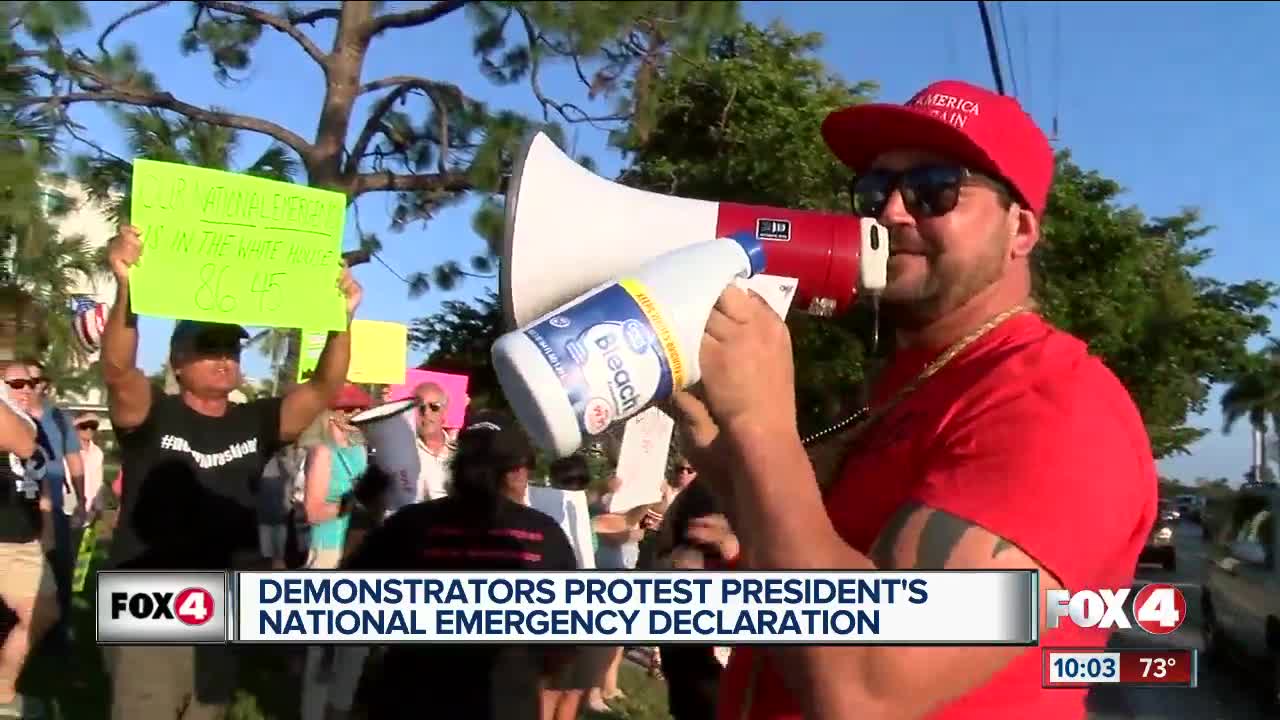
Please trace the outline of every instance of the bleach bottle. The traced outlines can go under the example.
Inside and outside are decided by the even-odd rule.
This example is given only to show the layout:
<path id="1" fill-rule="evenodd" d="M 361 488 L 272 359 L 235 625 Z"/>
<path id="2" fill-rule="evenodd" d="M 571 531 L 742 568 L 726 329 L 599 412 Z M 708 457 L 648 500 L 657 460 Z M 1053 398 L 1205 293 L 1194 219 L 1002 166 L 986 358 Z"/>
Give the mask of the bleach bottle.
<path id="1" fill-rule="evenodd" d="M 763 244 L 750 233 L 688 245 L 652 259 L 638 271 L 598 287 L 521 328 L 503 335 L 493 344 L 491 352 L 494 369 L 505 396 L 533 443 L 560 458 L 575 452 L 587 439 L 700 381 L 699 351 L 706 324 L 719 296 L 737 278 L 748 278 L 766 268 Z"/>

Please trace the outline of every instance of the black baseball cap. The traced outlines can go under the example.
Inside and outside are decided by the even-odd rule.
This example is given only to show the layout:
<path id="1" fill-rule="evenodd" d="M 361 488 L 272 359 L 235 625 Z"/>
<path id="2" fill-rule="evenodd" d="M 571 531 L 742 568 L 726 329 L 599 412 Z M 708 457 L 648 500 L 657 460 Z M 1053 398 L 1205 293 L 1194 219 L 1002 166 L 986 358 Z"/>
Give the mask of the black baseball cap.
<path id="1" fill-rule="evenodd" d="M 467 425 L 456 437 L 456 451 L 458 455 L 482 459 L 506 470 L 533 466 L 536 462 L 536 451 L 528 437 L 513 419 L 501 413 L 482 412 L 469 416 Z"/>
<path id="2" fill-rule="evenodd" d="M 249 333 L 240 325 L 191 320 L 180 320 L 175 325 L 170 342 L 171 351 L 188 350 L 199 352 L 203 350 L 224 350 L 230 347 L 239 348 L 243 342 L 249 338 Z"/>

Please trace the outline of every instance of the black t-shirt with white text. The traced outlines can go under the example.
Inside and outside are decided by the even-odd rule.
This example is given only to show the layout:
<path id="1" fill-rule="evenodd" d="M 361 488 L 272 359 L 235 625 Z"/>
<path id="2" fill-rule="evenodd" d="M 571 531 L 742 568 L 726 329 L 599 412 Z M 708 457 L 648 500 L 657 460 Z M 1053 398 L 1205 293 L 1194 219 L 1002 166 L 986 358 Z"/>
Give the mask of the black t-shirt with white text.
<path id="1" fill-rule="evenodd" d="M 401 508 L 380 527 L 370 533 L 344 567 L 359 570 L 577 570 L 576 556 L 563 529 L 547 514 L 509 500 L 501 500 L 497 511 L 456 495 Z M 377 692 L 377 706 L 369 713 L 370 720 L 429 717 L 445 720 L 539 720 L 539 682 L 544 663 L 543 651 L 533 646 L 469 645 L 392 646 L 387 650 Z M 429 699 L 429 710 L 423 710 L 424 697 Z"/>
<path id="2" fill-rule="evenodd" d="M 123 569 L 228 569 L 235 553 L 257 547 L 256 495 L 264 466 L 279 447 L 281 398 L 270 398 L 242 404 L 230 404 L 222 417 L 211 417 L 195 412 L 177 396 L 157 395 L 145 422 L 137 428 L 116 432 L 122 452 L 122 484 L 121 513 L 112 546 L 111 565 Z"/>
<path id="3" fill-rule="evenodd" d="M 42 514 L 39 508 L 40 488 L 44 482 L 50 460 L 54 455 L 50 440 L 37 423 L 33 423 L 36 431 L 36 450 L 32 457 L 24 460 L 14 453 L 0 453 L 0 543 L 25 543 L 38 540 L 43 530 Z M 31 420 L 24 412 L 22 417 Z"/>

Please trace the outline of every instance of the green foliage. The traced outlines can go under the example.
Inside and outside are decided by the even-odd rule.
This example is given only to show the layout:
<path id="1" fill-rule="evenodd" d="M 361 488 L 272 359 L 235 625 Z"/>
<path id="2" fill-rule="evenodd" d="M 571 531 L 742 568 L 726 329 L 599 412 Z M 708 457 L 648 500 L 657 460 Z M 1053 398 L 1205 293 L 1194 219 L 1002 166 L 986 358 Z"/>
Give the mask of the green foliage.
<path id="1" fill-rule="evenodd" d="M 190 18 L 180 18 L 173 32 L 184 55 L 207 57 L 215 79 L 227 85 L 247 80 L 269 37 L 322 67 L 326 102 L 318 114 L 315 135 L 306 139 L 267 118 L 190 104 L 142 68 L 138 47 L 111 41 L 111 32 L 142 15 L 170 6 L 164 2 L 123 9 L 119 20 L 106 27 L 94 47 L 75 47 L 66 41 L 66 33 L 83 25 L 86 17 L 80 3 L 29 2 L 10 4 L 14 27 L 25 33 L 23 57 L 41 87 L 23 106 L 48 110 L 65 129 L 75 128 L 68 109 L 83 102 L 174 112 L 194 120 L 259 132 L 290 148 L 302 161 L 310 184 L 343 192 L 351 199 L 373 191 L 393 194 L 390 228 L 393 233 L 429 220 L 473 193 L 496 194 L 528 132 L 541 126 L 562 141 L 563 129 L 556 123 L 599 122 L 615 127 L 631 118 L 652 115 L 654 106 L 645 90 L 657 66 L 698 55 L 711 37 L 732 27 L 738 16 L 738 2 L 510 2 L 432 3 L 410 8 L 381 3 L 309 3 L 306 8 L 252 3 L 189 2 Z M 544 111 L 538 121 L 475 100 L 468 89 L 414 73 L 420 64 L 383 78 L 367 78 L 364 66 L 371 47 L 389 34 L 414 35 L 420 46 L 430 46 L 433 24 L 463 6 L 474 32 L 472 52 L 486 78 L 502 86 L 525 81 Z M 463 262 L 452 261 L 407 278 L 411 297 L 434 288 L 450 290 L 467 277 L 492 277 L 492 251 Z M 543 89 L 549 71 L 576 74 L 588 99 L 613 98 L 617 107 L 607 115 L 593 115 L 575 103 L 551 98 Z M 97 173 L 107 186 L 120 186 L 117 162 L 100 158 L 92 162 L 107 166 L 80 170 Z M 367 117 L 356 117 L 357 100 L 370 100 Z"/>
<path id="2" fill-rule="evenodd" d="M 765 28 L 747 24 L 736 33 L 712 43 L 708 62 L 676 66 L 656 80 L 654 92 L 661 97 L 661 110 L 649 135 L 635 132 L 614 136 L 631 161 L 619 180 L 634 187 L 687 197 L 814 210 L 847 211 L 849 174 L 820 141 L 819 127 L 824 117 L 835 109 L 868 101 L 877 86 L 871 82 L 850 83 L 830 73 L 815 55 L 822 41 L 818 34 L 796 34 L 777 23 Z M 801 381 L 797 389 L 802 428 L 817 430 L 856 403 L 864 377 L 870 328 L 869 315 L 860 309 L 837 321 L 818 319 L 793 311 L 789 318 Z"/>
<path id="3" fill-rule="evenodd" d="M 195 120 L 177 114 L 154 109 L 128 111 L 117 110 L 113 114 L 127 137 L 131 160 L 102 151 L 73 158 L 74 173 L 92 199 L 101 205 L 112 223 L 127 222 L 132 199 L 132 160 L 146 159 L 242 173 L 268 179 L 289 182 L 297 179 L 301 170 L 300 163 L 291 150 L 282 145 L 273 143 L 251 163 L 242 168 L 233 167 L 233 161 L 243 144 L 245 134 L 234 129 Z"/>
<path id="4" fill-rule="evenodd" d="M 490 291 L 484 297 L 476 299 L 474 304 L 458 301 L 445 301 L 440 312 L 413 321 L 408 332 L 409 346 L 416 350 L 428 350 L 429 354 L 421 367 L 444 372 L 453 372 L 469 375 L 468 394 L 471 398 L 470 408 L 507 410 L 490 358 L 490 347 L 501 333 L 502 323 L 500 302 L 496 294 Z"/>
<path id="5" fill-rule="evenodd" d="M 1268 421 L 1280 439 L 1280 338 L 1270 338 L 1263 351 L 1251 355 L 1235 375 L 1231 384 L 1220 399 L 1224 418 L 1224 433 L 1229 433 L 1237 421 L 1247 418 L 1252 429 L 1267 433 Z M 1266 455 L 1274 460 L 1275 456 L 1268 451 Z M 1273 445 L 1268 442 L 1267 449 L 1272 451 Z"/>
<path id="6" fill-rule="evenodd" d="M 1263 310 L 1271 305 L 1277 286 L 1261 281 L 1226 284 L 1198 273 L 1211 252 L 1197 244 L 1211 231 L 1190 208 L 1172 217 L 1147 218 L 1140 210 L 1118 204 L 1123 190 L 1116 182 L 1076 166 L 1066 152 L 1060 154 L 1036 263 L 1038 298 L 1047 319 L 1088 342 L 1122 380 L 1141 409 L 1157 457 L 1183 452 L 1208 430 L 1187 426 L 1187 415 L 1205 410 L 1211 385 L 1241 377 L 1251 368 L 1274 367 L 1249 354 L 1245 343 L 1270 327 Z M 747 25 L 711 44 L 707 61 L 673 64 L 656 71 L 649 89 L 661 107 L 650 128 L 632 128 L 613 137 L 631 161 L 619 179 L 630 186 L 688 197 L 844 212 L 850 173 L 831 156 L 820 139 L 819 125 L 829 111 L 868 100 L 877 87 L 871 82 L 850 83 L 831 75 L 813 55 L 820 46 L 819 35 L 798 35 L 776 23 L 766 28 Z M 870 317 L 864 308 L 836 320 L 816 319 L 794 310 L 789 319 L 795 350 L 801 428 L 814 431 L 859 403 L 869 360 Z M 1249 414 L 1258 398 L 1275 398 L 1275 379 L 1227 394 Z M 452 343 L 487 343 L 497 336 L 495 327 L 476 326 L 474 340 L 452 339 Z M 888 326 L 880 332 L 886 347 L 893 337 Z"/>
<path id="7" fill-rule="evenodd" d="M 1115 183 L 1078 167 L 1063 152 L 1048 210 L 1038 262 L 1038 296 L 1049 320 L 1087 341 L 1129 388 L 1142 412 L 1158 457 L 1183 451 L 1207 430 L 1186 426 L 1187 414 L 1204 411 L 1210 384 L 1228 380 L 1249 362 L 1245 342 L 1269 327 L 1262 311 L 1276 294 L 1276 286 L 1261 281 L 1227 284 L 1195 274 L 1211 253 L 1194 244 L 1209 232 L 1192 209 L 1170 218 L 1146 218 L 1139 210 L 1116 205 L 1122 189 Z M 628 145 L 634 160 L 622 180 L 637 186 L 694 197 L 836 211 L 847 208 L 848 171 L 832 158 L 819 137 L 818 126 L 829 110 L 869 99 L 874 83 L 848 84 L 831 77 L 811 54 L 820 46 L 818 35 L 797 35 L 776 24 L 766 30 L 749 26 L 712 47 L 712 60 L 662 77 L 663 112 L 649 140 Z M 796 315 L 790 320 L 796 352 L 799 403 L 803 428 L 829 422 L 841 406 L 855 405 L 866 361 L 867 316 L 861 311 L 835 322 Z"/>
<path id="8" fill-rule="evenodd" d="M 1260 311 L 1269 306 L 1278 289 L 1274 284 L 1260 281 L 1226 284 L 1195 272 L 1212 254 L 1195 243 L 1211 231 L 1192 208 L 1168 218 L 1147 218 L 1137 209 L 1116 204 L 1122 190 L 1117 183 L 1075 166 L 1067 153 L 1061 153 L 1037 260 L 1037 295 L 1047 318 L 1062 328 L 1088 341 L 1092 352 L 1102 357 L 1128 388 L 1143 415 L 1157 457 L 1183 452 L 1209 430 L 1186 426 L 1187 415 L 1205 411 L 1211 384 L 1229 381 L 1251 363 L 1246 341 L 1268 329 L 1269 321 Z"/>
<path id="9" fill-rule="evenodd" d="M 34 92 L 36 75 L 25 62 L 24 52 L 13 33 L 18 7 L 10 5 L 0 9 L 0 239 L 0 293 L 7 308 L 16 311 L 15 350 L 21 356 L 37 357 L 45 364 L 47 373 L 58 380 L 60 392 L 82 390 L 91 383 L 91 376 L 84 366 L 85 354 L 74 337 L 71 312 L 72 290 L 97 275 L 100 257 L 81 236 L 61 236 L 56 225 L 74 207 L 63 191 L 62 176 L 57 171 L 56 115 L 45 108 L 28 108 L 20 103 Z M 73 11 L 44 6 L 28 8 L 31 35 L 42 36 L 63 27 L 75 27 L 82 19 Z"/>

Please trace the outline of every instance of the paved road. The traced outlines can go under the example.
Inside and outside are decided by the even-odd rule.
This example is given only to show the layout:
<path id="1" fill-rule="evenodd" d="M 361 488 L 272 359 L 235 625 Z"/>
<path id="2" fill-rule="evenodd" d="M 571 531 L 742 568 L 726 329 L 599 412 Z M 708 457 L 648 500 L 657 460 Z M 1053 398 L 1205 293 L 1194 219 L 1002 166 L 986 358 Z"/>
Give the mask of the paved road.
<path id="1" fill-rule="evenodd" d="M 1216 668 L 1202 662 L 1199 675 L 1199 687 L 1193 689 L 1171 688 L 1133 688 L 1097 687 L 1089 696 L 1090 720 L 1269 720 L 1261 708 L 1259 684 L 1247 678 L 1241 670 Z M 1155 637 L 1138 630 L 1119 632 L 1112 644 L 1118 647 L 1165 647 L 1201 648 L 1200 627 L 1199 586 L 1206 557 L 1198 526 L 1184 523 L 1177 528 L 1178 571 L 1167 572 L 1153 566 L 1141 566 L 1137 582 L 1172 582 L 1181 588 L 1188 602 L 1188 621 L 1169 637 Z"/>

